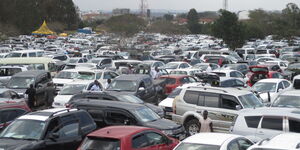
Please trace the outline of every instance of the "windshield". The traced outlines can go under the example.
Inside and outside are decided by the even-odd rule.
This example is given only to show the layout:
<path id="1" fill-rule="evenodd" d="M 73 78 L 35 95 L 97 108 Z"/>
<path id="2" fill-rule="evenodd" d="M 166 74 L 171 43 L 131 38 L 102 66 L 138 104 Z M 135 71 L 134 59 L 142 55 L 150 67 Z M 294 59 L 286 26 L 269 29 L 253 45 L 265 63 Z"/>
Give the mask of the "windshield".
<path id="1" fill-rule="evenodd" d="M 165 66 L 165 68 L 170 69 L 176 69 L 177 68 L 179 64 L 175 63 L 167 63 Z"/>
<path id="2" fill-rule="evenodd" d="M 259 92 L 264 92 L 262 93 L 267 92 L 275 92 L 276 90 L 276 83 L 260 82 L 258 82 L 254 84 L 252 88 L 254 89 L 252 90 Z"/>
<path id="3" fill-rule="evenodd" d="M 78 73 L 76 72 L 62 72 L 64 71 L 60 72 L 55 76 L 55 78 L 66 79 L 73 79 L 77 77 Z"/>
<path id="4" fill-rule="evenodd" d="M 120 141 L 118 139 L 102 138 L 95 138 L 89 137 L 85 139 L 81 147 L 79 148 L 82 150 L 95 150 L 101 148 L 101 150 L 120 150 Z"/>
<path id="5" fill-rule="evenodd" d="M 183 142 L 175 149 L 173 150 L 219 150 L 220 148 L 220 146 L 214 145 L 206 145 L 191 143 L 183 143 Z"/>
<path id="6" fill-rule="evenodd" d="M 179 95 L 182 89 L 181 88 L 177 88 L 175 89 L 170 93 L 172 94 L 169 94 L 168 98 L 174 98 Z"/>
<path id="7" fill-rule="evenodd" d="M 45 122 L 34 120 L 16 120 L 11 124 L 0 134 L 0 138 L 13 138 L 17 139 L 34 140 L 39 140 L 41 137 L 45 126 Z"/>
<path id="8" fill-rule="evenodd" d="M 95 78 L 95 73 L 91 72 L 78 72 L 78 76 L 77 77 L 78 79 L 87 80 L 94 80 Z"/>
<path id="9" fill-rule="evenodd" d="M 142 100 L 137 97 L 133 95 L 121 95 L 117 96 L 121 101 L 133 103 L 140 103 L 140 104 L 144 103 Z"/>
<path id="10" fill-rule="evenodd" d="M 160 117 L 154 112 L 149 108 L 147 107 L 140 107 L 140 108 L 133 110 L 133 112 L 137 118 L 143 122 L 148 122 L 157 121 L 155 120 L 160 119 Z"/>
<path id="11" fill-rule="evenodd" d="M 8 82 L 7 87 L 9 88 L 18 89 L 16 88 L 24 89 L 29 88 L 30 84 L 33 84 L 34 82 L 34 78 L 32 77 L 14 77 Z"/>
<path id="12" fill-rule="evenodd" d="M 277 98 L 272 105 L 272 107 L 281 107 L 300 108 L 300 97 L 298 96 L 289 96 L 281 95 L 278 97 Z"/>
<path id="13" fill-rule="evenodd" d="M 124 91 L 136 91 L 137 87 L 137 83 L 135 81 L 119 80 L 114 80 L 110 85 L 107 90 L 111 90 Z"/>
<path id="14" fill-rule="evenodd" d="M 209 65 L 207 64 L 197 64 L 192 67 L 193 68 L 198 68 L 196 69 L 206 70 L 207 69 Z"/>
<path id="15" fill-rule="evenodd" d="M 79 84 L 74 84 L 70 85 L 65 85 L 61 90 L 59 94 L 62 95 L 72 95 L 80 93 L 86 86 L 87 85 Z"/>
<path id="16" fill-rule="evenodd" d="M 70 59 L 68 63 L 77 63 L 78 61 L 78 59 Z"/>
<path id="17" fill-rule="evenodd" d="M 20 68 L 1 68 L 0 71 L 0 76 L 11 76 L 19 72 L 22 72 L 22 69 Z"/>
<path id="18" fill-rule="evenodd" d="M 253 94 L 249 94 L 241 96 L 238 97 L 243 105 L 245 109 L 246 108 L 262 107 L 264 106 L 260 100 Z"/>

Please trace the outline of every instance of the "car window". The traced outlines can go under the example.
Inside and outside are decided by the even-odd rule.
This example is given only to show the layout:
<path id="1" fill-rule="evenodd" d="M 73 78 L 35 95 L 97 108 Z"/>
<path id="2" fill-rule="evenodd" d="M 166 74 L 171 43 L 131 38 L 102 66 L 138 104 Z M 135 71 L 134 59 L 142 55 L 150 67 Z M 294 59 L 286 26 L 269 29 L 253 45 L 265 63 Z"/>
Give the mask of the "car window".
<path id="1" fill-rule="evenodd" d="M 253 143 L 246 139 L 240 139 L 237 141 L 240 147 L 240 149 L 238 150 L 247 150 L 252 144 L 253 146 Z"/>
<path id="2" fill-rule="evenodd" d="M 282 131 L 283 129 L 283 120 L 284 119 L 280 118 L 264 117 L 262 121 L 261 128 L 267 129 L 278 130 Z"/>
<path id="3" fill-rule="evenodd" d="M 229 142 L 227 150 L 239 150 L 239 143 L 238 145 L 237 141 L 234 141 L 230 143 Z"/>
<path id="4" fill-rule="evenodd" d="M 151 132 L 147 133 L 144 135 L 147 137 L 149 144 L 149 146 L 158 145 L 164 144 L 164 136 L 161 135 L 157 133 Z"/>
<path id="5" fill-rule="evenodd" d="M 0 115 L 1 113 L 0 118 L 0 123 L 6 123 L 12 121 L 17 117 L 18 117 L 18 115 L 16 111 L 14 110 L 3 110 L 5 111 L 0 111 Z"/>
<path id="6" fill-rule="evenodd" d="M 27 57 L 27 53 L 23 53 L 22 56 L 23 57 Z"/>
<path id="7" fill-rule="evenodd" d="M 221 108 L 227 109 L 236 110 L 236 106 L 239 105 L 240 105 L 235 97 L 226 95 L 221 95 Z"/>
<path id="8" fill-rule="evenodd" d="M 287 88 L 290 86 L 290 83 L 286 81 L 283 81 L 284 87 Z"/>
<path id="9" fill-rule="evenodd" d="M 246 122 L 246 123 L 249 128 L 257 128 L 259 123 L 261 119 L 261 116 L 246 116 L 244 117 Z"/>
<path id="10" fill-rule="evenodd" d="M 273 73 L 272 76 L 272 78 L 280 78 L 280 77 L 279 73 Z"/>
<path id="11" fill-rule="evenodd" d="M 188 78 L 191 83 L 196 82 L 198 81 L 196 79 L 192 77 L 188 77 Z"/>
<path id="12" fill-rule="evenodd" d="M 300 127 L 299 129 L 300 124 L 300 120 L 296 120 L 296 119 L 289 118 L 289 131 L 292 132 L 300 133 Z"/>
<path id="13" fill-rule="evenodd" d="M 77 62 L 79 63 L 83 63 L 83 60 L 81 59 Z"/>
<path id="14" fill-rule="evenodd" d="M 198 104 L 199 92 L 195 91 L 186 91 L 184 97 L 185 102 L 190 104 L 194 104 L 197 105 Z"/>
<path id="15" fill-rule="evenodd" d="M 180 68 L 184 68 L 184 64 L 180 64 L 179 67 Z"/>
<path id="16" fill-rule="evenodd" d="M 281 81 L 278 85 L 278 88 L 276 89 L 284 89 L 283 81 L 282 83 Z"/>
<path id="17" fill-rule="evenodd" d="M 236 72 L 237 77 L 240 78 L 244 78 L 244 75 L 242 73 L 238 72 Z"/>
<path id="18" fill-rule="evenodd" d="M 237 72 L 232 71 L 234 72 L 230 72 L 230 77 L 238 77 L 236 73 Z"/>
<path id="19" fill-rule="evenodd" d="M 215 94 L 211 94 L 207 95 L 205 93 L 205 106 L 210 107 L 219 107 L 219 95 Z"/>
<path id="20" fill-rule="evenodd" d="M 138 149 L 139 148 L 147 147 L 148 146 L 148 142 L 147 137 L 143 134 L 139 134 L 141 135 L 138 135 L 134 137 L 133 136 L 132 143 L 132 148 Z"/>
<path id="21" fill-rule="evenodd" d="M 112 78 L 109 72 L 105 72 L 104 75 L 103 79 L 112 79 Z"/>
<path id="22" fill-rule="evenodd" d="M 188 77 L 185 77 L 180 79 L 181 84 L 189 83 L 189 81 Z"/>
<path id="23" fill-rule="evenodd" d="M 86 111 L 88 111 L 88 112 L 92 117 L 95 122 L 99 122 L 103 121 L 104 115 L 104 111 L 102 110 L 97 109 L 97 110 L 90 109 Z"/>
<path id="24" fill-rule="evenodd" d="M 59 129 L 56 133 L 59 133 L 59 138 L 64 138 L 75 137 L 79 136 L 79 123 L 75 121 L 71 121 L 64 123 L 63 127 Z"/>
<path id="25" fill-rule="evenodd" d="M 88 126 L 92 124 L 93 124 L 93 120 L 90 118 L 86 112 L 78 112 L 80 113 L 76 113 L 76 114 L 79 119 L 80 123 L 80 127 L 83 127 Z"/>
<path id="26" fill-rule="evenodd" d="M 111 124 L 114 125 L 123 125 L 127 123 L 128 123 L 129 119 L 130 120 L 129 116 L 128 116 L 125 114 L 121 112 L 107 112 L 106 121 Z"/>

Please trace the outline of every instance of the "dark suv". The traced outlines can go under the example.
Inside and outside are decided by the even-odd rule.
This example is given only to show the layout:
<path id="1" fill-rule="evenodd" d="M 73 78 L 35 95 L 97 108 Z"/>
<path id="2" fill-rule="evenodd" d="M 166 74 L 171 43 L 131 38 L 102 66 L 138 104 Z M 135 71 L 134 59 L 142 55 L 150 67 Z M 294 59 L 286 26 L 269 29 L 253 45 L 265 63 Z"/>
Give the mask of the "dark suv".
<path id="1" fill-rule="evenodd" d="M 44 71 L 23 71 L 25 72 L 21 72 L 14 75 L 12 77 L 7 84 L 7 88 L 12 89 L 18 93 L 21 97 L 24 97 L 24 94 L 27 88 L 29 88 L 30 84 L 33 84 L 36 89 L 36 106 L 43 105 L 45 101 L 45 96 L 46 88 L 48 83 L 52 82 L 52 80 L 50 72 Z"/>
<path id="2" fill-rule="evenodd" d="M 160 118 L 157 114 L 147 107 L 143 105 L 116 101 L 96 100 L 82 100 L 80 101 L 76 101 L 73 106 L 74 107 L 85 110 L 91 115 L 96 123 L 97 123 L 98 127 L 104 127 L 114 125 L 134 125 L 147 127 L 159 129 L 167 135 L 176 138 L 181 139 L 185 138 L 185 130 L 183 126 L 179 125 L 172 121 L 165 119 Z"/>
<path id="3" fill-rule="evenodd" d="M 21 116 L 11 123 L 8 127 L 4 129 L 0 135 L 0 149 L 11 150 L 55 150 L 74 150 L 78 147 L 85 136 L 96 129 L 96 125 L 92 118 L 87 112 L 83 110 L 60 108 L 61 109 L 55 108 L 57 109 L 51 109 L 29 113 L 29 114 Z"/>

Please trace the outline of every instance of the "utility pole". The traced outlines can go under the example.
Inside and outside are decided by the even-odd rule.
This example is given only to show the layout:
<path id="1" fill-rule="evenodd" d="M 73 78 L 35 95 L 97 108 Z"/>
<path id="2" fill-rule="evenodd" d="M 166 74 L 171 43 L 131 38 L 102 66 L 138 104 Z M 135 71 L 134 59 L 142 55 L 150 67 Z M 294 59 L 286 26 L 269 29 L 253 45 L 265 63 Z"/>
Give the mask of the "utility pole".
<path id="1" fill-rule="evenodd" d="M 140 0 L 140 15 L 141 17 L 145 17 L 146 19 L 148 6 L 147 0 Z"/>
<path id="2" fill-rule="evenodd" d="M 228 10 L 228 0 L 223 0 L 223 8 L 224 10 Z"/>

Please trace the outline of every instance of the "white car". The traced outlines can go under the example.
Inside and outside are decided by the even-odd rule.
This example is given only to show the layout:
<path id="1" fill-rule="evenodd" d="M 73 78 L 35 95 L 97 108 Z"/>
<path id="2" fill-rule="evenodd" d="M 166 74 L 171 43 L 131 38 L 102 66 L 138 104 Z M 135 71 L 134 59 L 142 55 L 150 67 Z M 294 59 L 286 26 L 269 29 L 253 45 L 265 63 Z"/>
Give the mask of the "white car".
<path id="1" fill-rule="evenodd" d="M 225 69 L 218 69 L 220 70 L 215 70 L 211 72 L 214 73 L 221 77 L 230 77 L 242 79 L 246 84 L 247 82 L 249 79 L 249 78 L 239 71 L 235 70 Z"/>
<path id="2" fill-rule="evenodd" d="M 164 68 L 165 70 L 166 68 L 167 72 L 169 72 L 173 70 L 178 69 L 190 68 L 191 66 L 191 65 L 185 62 L 170 62 L 166 64 Z"/>
<path id="3" fill-rule="evenodd" d="M 213 70 L 220 69 L 220 66 L 214 63 L 199 63 L 195 65 L 191 68 L 195 69 L 199 69 L 203 71 L 204 72 L 211 72 Z"/>
<path id="4" fill-rule="evenodd" d="M 199 69 L 185 68 L 187 69 L 175 69 L 169 72 L 169 74 L 173 74 L 184 75 L 188 75 L 193 76 L 197 73 L 201 73 L 202 71 Z"/>
<path id="5" fill-rule="evenodd" d="M 298 133 L 284 133 L 276 136 L 271 139 L 265 139 L 252 146 L 247 149 L 249 150 L 293 150 L 293 149 L 295 150 L 300 148 L 300 134 Z"/>
<path id="6" fill-rule="evenodd" d="M 109 70 L 86 70 L 84 71 L 79 71 L 78 74 L 77 79 L 85 80 L 89 80 L 91 82 L 95 81 L 93 80 L 98 80 L 101 84 L 103 86 L 107 83 L 107 79 L 113 79 L 117 77 L 118 76 L 119 76 L 118 74 L 113 71 Z"/>
<path id="7" fill-rule="evenodd" d="M 258 93 L 263 100 L 264 103 L 272 103 L 279 94 L 285 91 L 292 89 L 292 83 L 289 81 L 285 79 L 262 79 L 257 82 L 252 86 L 252 90 Z"/>
<path id="8" fill-rule="evenodd" d="M 61 107 L 65 107 L 65 104 L 69 102 L 69 101 L 73 95 L 78 94 L 84 90 L 88 88 L 91 83 L 90 81 L 74 81 L 74 82 L 66 84 L 63 87 L 56 97 L 54 98 L 54 102 L 52 103 L 52 107 L 56 108 Z"/>
<path id="9" fill-rule="evenodd" d="M 271 107 L 281 107 L 296 108 L 300 108 L 300 91 L 298 90 L 289 90 L 284 92 L 283 92 L 277 96 L 277 97 L 272 104 Z"/>
<path id="10" fill-rule="evenodd" d="M 246 138 L 242 136 L 238 135 L 221 133 L 199 133 L 197 134 L 189 137 L 184 140 L 177 145 L 173 150 L 245 150 L 249 147 L 253 145 L 253 142 Z"/>
<path id="11" fill-rule="evenodd" d="M 53 82 L 56 88 L 56 90 L 60 90 L 64 85 L 65 84 L 72 82 L 75 78 L 76 79 L 79 74 L 78 75 L 78 71 L 81 71 L 79 70 L 74 69 L 70 69 L 68 70 L 63 70 L 58 73 L 58 75 L 57 73 L 53 79 Z"/>

